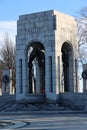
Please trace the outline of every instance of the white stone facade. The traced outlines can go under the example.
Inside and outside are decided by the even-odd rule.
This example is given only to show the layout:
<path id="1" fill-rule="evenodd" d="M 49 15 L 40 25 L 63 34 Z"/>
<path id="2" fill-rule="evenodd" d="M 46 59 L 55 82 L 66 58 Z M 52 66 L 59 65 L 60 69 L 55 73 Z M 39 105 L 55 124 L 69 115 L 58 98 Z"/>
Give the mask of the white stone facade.
<path id="1" fill-rule="evenodd" d="M 51 10 L 47 11 L 37 13 L 19 16 L 19 20 L 17 22 L 17 26 L 16 47 L 16 99 L 17 101 L 22 100 L 28 100 L 28 96 L 33 95 L 28 93 L 29 85 L 29 71 L 28 64 L 29 60 L 28 53 L 30 53 L 31 55 L 30 49 L 31 46 L 35 52 L 40 50 L 41 52 L 43 49 L 45 56 L 45 70 L 43 69 L 36 72 L 37 76 L 40 72 L 40 78 L 41 76 L 40 82 L 36 81 L 36 90 L 39 92 L 40 90 L 39 86 L 37 86 L 37 84 L 39 85 L 44 79 L 44 83 L 42 83 L 44 88 L 44 93 L 46 96 L 46 101 L 51 100 L 56 101 L 57 99 L 57 94 L 67 92 L 74 92 L 78 91 L 77 70 L 77 60 L 78 54 L 77 33 L 77 26 L 76 22 L 74 18 L 70 16 L 54 10 Z M 36 95 L 42 94 L 42 92 L 33 94 Z M 35 78 L 39 80 L 39 76 Z M 37 67 L 35 68 L 38 68 L 38 64 Z"/>

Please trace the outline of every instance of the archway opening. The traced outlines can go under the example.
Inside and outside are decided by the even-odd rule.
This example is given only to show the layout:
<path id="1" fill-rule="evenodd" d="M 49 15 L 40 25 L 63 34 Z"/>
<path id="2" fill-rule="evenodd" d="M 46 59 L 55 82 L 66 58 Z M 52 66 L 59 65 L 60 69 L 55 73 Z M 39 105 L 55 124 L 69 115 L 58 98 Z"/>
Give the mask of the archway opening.
<path id="1" fill-rule="evenodd" d="M 41 93 L 45 93 L 45 49 L 43 45 L 44 44 L 42 44 L 39 42 L 34 42 L 30 44 L 28 51 L 28 93 L 35 94 Z"/>
<path id="2" fill-rule="evenodd" d="M 72 45 L 67 42 L 64 42 L 62 46 L 61 53 L 62 51 L 62 63 L 63 67 L 61 68 L 63 68 L 62 75 L 62 80 L 63 84 L 62 82 L 63 91 L 66 92 L 70 92 L 71 90 L 70 89 L 71 85 L 70 87 L 71 83 L 70 83 L 72 79 L 73 81 L 72 77 L 73 79 L 73 52 Z"/>

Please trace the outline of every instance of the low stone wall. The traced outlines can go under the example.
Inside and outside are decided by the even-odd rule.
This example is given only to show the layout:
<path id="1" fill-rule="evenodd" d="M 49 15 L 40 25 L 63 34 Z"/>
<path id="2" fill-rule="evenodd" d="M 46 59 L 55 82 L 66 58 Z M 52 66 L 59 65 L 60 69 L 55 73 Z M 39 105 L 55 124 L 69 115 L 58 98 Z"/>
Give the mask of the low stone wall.
<path id="1" fill-rule="evenodd" d="M 0 104 L 11 103 L 16 103 L 16 95 L 2 95 L 4 96 L 0 96 Z"/>
<path id="2" fill-rule="evenodd" d="M 85 108 L 87 104 L 87 94 L 85 93 L 61 93 L 60 96 L 60 103 L 63 105 L 72 109 L 85 109 Z"/>
<path id="3" fill-rule="evenodd" d="M 46 95 L 44 94 L 28 94 L 30 95 L 26 95 L 26 97 L 22 97 L 21 99 L 17 99 L 17 101 L 15 102 L 20 103 L 26 104 L 29 103 L 44 103 L 46 100 Z"/>

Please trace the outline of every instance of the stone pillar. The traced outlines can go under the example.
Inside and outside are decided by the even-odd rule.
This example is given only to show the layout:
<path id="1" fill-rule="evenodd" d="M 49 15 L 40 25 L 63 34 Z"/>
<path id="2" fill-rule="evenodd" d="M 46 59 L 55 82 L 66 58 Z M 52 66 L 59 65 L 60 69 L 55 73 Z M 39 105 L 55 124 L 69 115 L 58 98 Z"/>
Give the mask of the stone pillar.
<path id="1" fill-rule="evenodd" d="M 64 92 L 64 75 L 63 68 L 62 55 L 60 55 L 60 92 Z"/>
<path id="2" fill-rule="evenodd" d="M 32 93 L 32 63 L 30 63 L 29 66 L 29 93 Z"/>
<path id="3" fill-rule="evenodd" d="M 75 59 L 75 71 L 76 83 L 76 92 L 80 91 L 78 89 L 78 72 L 77 63 L 77 59 Z"/>
<path id="4" fill-rule="evenodd" d="M 35 64 L 36 64 L 36 93 L 40 93 L 40 70 L 38 64 L 37 60 Z"/>
<path id="5" fill-rule="evenodd" d="M 14 89 L 12 85 L 12 70 L 10 70 L 10 93 L 11 95 L 14 94 L 14 90 L 12 89 Z"/>
<path id="6" fill-rule="evenodd" d="M 53 92 L 53 83 L 52 70 L 52 56 L 47 56 L 46 59 L 46 78 L 45 76 L 46 80 L 45 78 L 46 82 L 46 92 L 51 93 L 49 92 Z"/>
<path id="7" fill-rule="evenodd" d="M 57 68 L 56 70 L 57 70 L 56 74 L 57 72 L 57 77 L 56 81 L 57 79 L 56 83 L 57 81 L 57 87 L 56 85 L 57 89 L 56 87 L 57 93 L 60 93 L 60 84 L 61 86 L 60 77 L 61 79 L 60 75 L 61 77 L 60 72 L 60 56 L 58 56 L 57 59 L 57 66 L 56 64 Z"/>
<path id="8" fill-rule="evenodd" d="M 3 69 L 2 78 L 3 82 L 2 91 L 2 96 L 4 94 L 5 95 L 9 95 L 10 93 L 10 70 L 6 69 L 4 71 Z"/>
<path id="9" fill-rule="evenodd" d="M 42 67 L 38 68 L 40 69 L 40 91 L 41 93 L 45 93 L 45 75 L 44 68 Z"/>
<path id="10" fill-rule="evenodd" d="M 75 63 L 73 59 L 73 58 L 72 54 L 73 56 L 72 52 L 69 52 L 69 92 L 74 92 L 74 63 Z"/>

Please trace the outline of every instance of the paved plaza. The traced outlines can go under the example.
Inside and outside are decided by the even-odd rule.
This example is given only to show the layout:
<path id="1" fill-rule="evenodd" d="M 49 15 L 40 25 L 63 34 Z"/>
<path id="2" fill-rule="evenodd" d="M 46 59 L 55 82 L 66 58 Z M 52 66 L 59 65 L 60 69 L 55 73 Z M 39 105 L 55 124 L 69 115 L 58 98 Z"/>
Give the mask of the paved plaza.
<path id="1" fill-rule="evenodd" d="M 28 112 L 19 113 L 21 112 L 15 113 L 17 112 L 13 113 L 7 113 L 5 114 L 1 113 L 0 118 L 0 129 L 3 130 L 3 129 L 6 130 L 22 129 L 23 130 L 87 130 L 87 114 L 85 113 L 58 113 L 54 112 L 52 113 L 41 111 L 43 112 L 34 112 L 26 113 Z"/>

